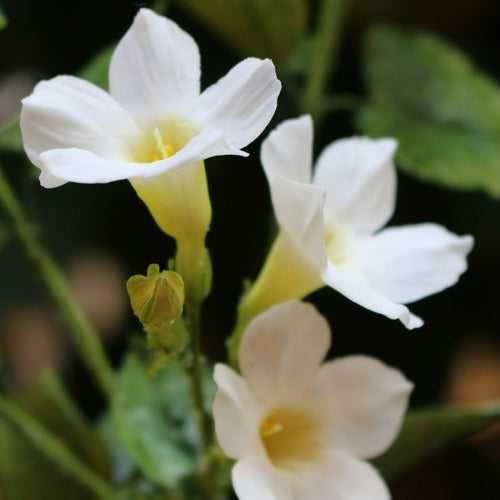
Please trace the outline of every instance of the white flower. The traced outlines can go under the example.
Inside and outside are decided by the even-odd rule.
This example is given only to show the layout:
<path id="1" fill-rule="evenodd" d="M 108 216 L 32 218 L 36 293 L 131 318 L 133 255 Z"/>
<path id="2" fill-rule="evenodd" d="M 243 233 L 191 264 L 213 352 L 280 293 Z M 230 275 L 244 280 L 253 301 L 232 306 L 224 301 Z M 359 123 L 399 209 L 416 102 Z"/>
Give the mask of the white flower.
<path id="1" fill-rule="evenodd" d="M 114 52 L 109 69 L 110 94 L 90 83 L 71 76 L 60 76 L 38 84 L 32 95 L 23 100 L 21 126 L 25 149 L 31 161 L 41 169 L 40 181 L 43 186 L 53 188 L 68 182 L 89 183 L 105 183 L 128 178 L 163 230 L 179 240 L 188 240 L 199 226 L 199 233 L 207 230 L 211 215 L 204 170 L 199 168 L 202 160 L 217 155 L 247 155 L 241 150 L 260 134 L 273 116 L 281 86 L 271 61 L 249 58 L 236 65 L 228 74 L 200 94 L 200 56 L 196 41 L 173 22 L 142 8 Z"/>
<path id="2" fill-rule="evenodd" d="M 373 467 L 365 461 L 381 454 L 390 446 L 398 432 L 407 408 L 412 385 L 401 373 L 370 357 L 352 356 L 321 364 L 330 347 L 330 331 L 327 322 L 311 305 L 297 301 L 291 301 L 273 307 L 253 320 L 243 335 L 239 351 L 240 376 L 225 365 L 216 365 L 215 378 L 218 388 L 213 409 L 218 442 L 226 454 L 237 461 L 232 474 L 234 488 L 240 500 L 388 500 L 390 496 L 385 484 Z"/>
<path id="3" fill-rule="evenodd" d="M 360 305 L 393 319 L 399 319 L 410 329 L 422 326 L 423 321 L 411 313 L 404 305 L 440 291 L 456 283 L 459 277 L 467 268 L 466 257 L 474 244 L 471 236 L 458 236 L 435 224 L 428 223 L 382 229 L 393 214 L 396 194 L 396 174 L 392 159 L 397 145 L 394 139 L 349 138 L 332 142 L 319 156 L 313 177 L 311 170 L 313 129 L 309 115 L 282 123 L 272 132 L 262 145 L 261 158 L 270 185 L 273 204 L 281 232 L 262 274 L 246 299 L 248 309 L 256 311 L 274 303 L 302 296 L 324 285 L 330 286 Z"/>

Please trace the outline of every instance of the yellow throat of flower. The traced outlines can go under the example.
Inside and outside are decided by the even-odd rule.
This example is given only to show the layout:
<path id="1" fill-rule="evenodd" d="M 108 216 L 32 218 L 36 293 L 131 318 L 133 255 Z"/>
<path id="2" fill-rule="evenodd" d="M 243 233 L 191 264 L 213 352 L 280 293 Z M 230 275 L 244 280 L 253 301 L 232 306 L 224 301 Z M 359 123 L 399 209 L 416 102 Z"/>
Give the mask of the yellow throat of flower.
<path id="1" fill-rule="evenodd" d="M 318 450 L 319 424 L 315 417 L 294 410 L 283 408 L 278 408 L 266 416 L 261 423 L 259 429 L 260 438 L 270 460 L 277 468 L 289 468 L 301 463 L 313 461 L 317 458 Z"/>
<path id="2" fill-rule="evenodd" d="M 345 265 L 349 263 L 351 256 L 351 236 L 348 231 L 340 225 L 327 222 L 324 235 L 326 254 L 329 261 L 338 266 Z"/>
<path id="3" fill-rule="evenodd" d="M 185 146 L 185 145 L 196 133 L 195 129 L 185 121 L 177 120 L 170 120 L 160 126 L 156 126 L 142 136 L 140 140 L 135 145 L 132 151 L 132 160 L 139 163 L 152 163 L 172 156 Z"/>

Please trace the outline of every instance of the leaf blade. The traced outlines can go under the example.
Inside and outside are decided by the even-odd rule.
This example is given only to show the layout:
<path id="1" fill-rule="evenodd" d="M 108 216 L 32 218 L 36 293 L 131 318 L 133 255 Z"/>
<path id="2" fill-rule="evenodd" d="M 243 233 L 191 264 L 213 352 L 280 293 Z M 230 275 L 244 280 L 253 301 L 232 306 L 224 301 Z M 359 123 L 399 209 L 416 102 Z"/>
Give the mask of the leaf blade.
<path id="1" fill-rule="evenodd" d="M 389 450 L 380 457 L 374 460 L 374 464 L 386 479 L 392 479 L 405 472 L 425 459 L 432 456 L 454 444 L 467 438 L 486 428 L 493 423 L 500 421 L 500 406 L 492 406 L 488 408 L 433 408 L 412 412 L 406 417 L 399 435 Z"/>
<path id="2" fill-rule="evenodd" d="M 500 197 L 500 86 L 476 68 L 468 57 L 449 43 L 431 34 L 382 26 L 372 29 L 367 38 L 364 53 L 366 71 L 365 78 L 370 93 L 370 102 L 361 107 L 356 117 L 356 125 L 366 134 L 377 137 L 394 136 L 400 143 L 397 154 L 398 167 L 423 180 L 458 189 L 481 189 L 492 196 Z"/>

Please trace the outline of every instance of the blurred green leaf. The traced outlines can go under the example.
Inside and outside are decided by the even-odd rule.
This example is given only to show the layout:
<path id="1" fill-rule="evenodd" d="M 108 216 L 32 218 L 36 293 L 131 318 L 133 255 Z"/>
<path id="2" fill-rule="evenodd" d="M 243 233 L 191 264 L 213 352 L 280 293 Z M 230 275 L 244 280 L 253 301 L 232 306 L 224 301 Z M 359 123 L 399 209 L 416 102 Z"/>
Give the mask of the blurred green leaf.
<path id="1" fill-rule="evenodd" d="M 26 439 L 4 420 L 0 418 L 0 492 L 9 500 L 19 500 L 36 499 L 45 500 L 63 498 L 74 500 L 94 500 L 94 496 L 85 489 L 63 474 L 58 467 L 47 461 Z"/>
<path id="2" fill-rule="evenodd" d="M 112 404 L 111 418 L 116 438 L 148 479 L 166 487 L 173 487 L 194 471 L 198 443 L 191 412 L 189 387 L 186 377 L 177 363 L 171 363 L 154 378 L 149 377 L 142 362 L 136 356 L 132 355 L 127 358 L 120 373 Z"/>
<path id="3" fill-rule="evenodd" d="M 115 46 L 113 45 L 102 50 L 95 55 L 76 75 L 95 84 L 106 90 L 108 89 L 108 71 L 109 65 Z"/>
<path id="4" fill-rule="evenodd" d="M 386 479 L 392 479 L 403 473 L 423 460 L 432 456 L 454 444 L 459 443 L 496 422 L 500 421 L 500 406 L 493 406 L 488 408 L 478 409 L 436 408 L 413 412 L 406 417 L 400 434 L 390 449 L 383 455 L 375 460 L 374 464 Z"/>
<path id="5" fill-rule="evenodd" d="M 8 23 L 7 19 L 4 14 L 3 11 L 2 7 L 0 5 L 0 31 L 6 28 Z"/>
<path id="6" fill-rule="evenodd" d="M 108 69 L 114 46 L 102 50 L 77 73 L 78 76 L 95 84 L 105 89 L 108 87 Z M 0 129 L 0 151 L 19 153 L 24 151 L 18 116 L 11 123 Z"/>
<path id="7" fill-rule="evenodd" d="M 19 152 L 23 151 L 22 139 L 19 124 L 19 118 L 16 118 L 0 129 L 0 150 L 8 152 Z"/>
<path id="8" fill-rule="evenodd" d="M 308 2 L 304 0 L 213 0 L 209 1 L 189 0 L 176 0 L 177 4 L 189 11 L 196 17 L 209 26 L 224 39 L 246 55 L 272 58 L 275 63 L 283 62 L 300 40 L 306 29 L 308 14 Z"/>
<path id="9" fill-rule="evenodd" d="M 389 27 L 380 26 L 372 29 L 367 38 L 364 54 L 364 65 L 371 102 L 360 109 L 356 119 L 358 127 L 365 133 L 374 136 L 392 136 L 398 139 L 399 145 L 397 156 L 398 166 L 421 179 L 456 188 L 467 189 L 481 188 L 493 196 L 500 196 L 500 86 L 473 66 L 469 58 L 449 43 L 434 35 Z"/>

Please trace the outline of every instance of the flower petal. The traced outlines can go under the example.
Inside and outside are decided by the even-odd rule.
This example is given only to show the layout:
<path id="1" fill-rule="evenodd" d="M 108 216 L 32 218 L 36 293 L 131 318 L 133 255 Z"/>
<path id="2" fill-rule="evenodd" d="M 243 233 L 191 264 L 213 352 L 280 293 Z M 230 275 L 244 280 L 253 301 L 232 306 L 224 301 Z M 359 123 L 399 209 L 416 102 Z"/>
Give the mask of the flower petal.
<path id="1" fill-rule="evenodd" d="M 317 187 L 309 184 L 304 184 L 293 181 L 281 176 L 271 176 L 269 180 L 274 211 L 281 229 L 304 257 L 315 269 L 322 270 L 326 267 L 327 261 L 325 251 L 323 215 L 323 209 L 325 197 L 324 191 Z"/>
<path id="2" fill-rule="evenodd" d="M 241 371 L 250 388 L 258 400 L 264 402 L 290 402 L 303 398 L 301 391 L 315 375 L 330 346 L 330 329 L 326 320 L 312 305 L 298 301 L 290 301 L 271 308 L 254 319 L 243 334 L 239 352 L 239 360 Z"/>
<path id="3" fill-rule="evenodd" d="M 387 450 L 399 432 L 403 419 L 408 407 L 409 397 L 414 385 L 407 380 L 399 370 L 391 368 L 374 358 L 363 356 L 350 356 L 324 364 L 320 369 L 312 391 L 318 407 L 329 414 L 329 424 L 324 436 L 331 449 L 344 451 L 364 459 L 374 458 Z"/>
<path id="4" fill-rule="evenodd" d="M 68 181 L 82 183 L 105 183 L 125 179 L 154 177 L 172 169 L 193 163 L 213 156 L 215 151 L 219 151 L 221 137 L 217 131 L 209 131 L 195 136 L 185 147 L 171 157 L 152 163 L 130 163 L 123 161 L 105 159 L 90 152 L 79 149 L 56 149 L 45 152 L 40 156 L 42 168 L 47 170 L 53 176 Z"/>
<path id="5" fill-rule="evenodd" d="M 221 130 L 228 146 L 234 149 L 241 149 L 253 141 L 260 135 L 271 119 L 276 109 L 278 96 L 281 89 L 281 84 L 277 78 L 273 63 L 269 59 L 264 60 L 249 58 L 244 60 L 231 69 L 228 74 L 204 91 L 194 105 L 190 120 L 197 124 L 202 129 L 216 128 Z"/>
<path id="6" fill-rule="evenodd" d="M 241 460 L 233 467 L 232 474 L 232 480 L 234 489 L 239 500 L 294 500 L 288 489 L 287 481 L 276 472 L 268 461 L 264 457 L 250 456 Z"/>
<path id="7" fill-rule="evenodd" d="M 200 57 L 197 45 L 191 36 L 180 28 L 176 23 L 143 7 L 138 13 L 131 27 L 118 44 L 111 60 L 109 74 L 110 92 L 114 98 L 136 118 L 139 123 L 146 125 L 165 121 L 168 117 L 186 113 L 191 109 L 200 92 Z"/>
<path id="8" fill-rule="evenodd" d="M 191 164 L 185 164 L 180 168 L 174 168 L 154 177 L 136 177 L 129 180 L 139 197 L 143 200 L 159 227 L 167 234 L 176 239 L 177 248 L 183 246 L 183 251 L 187 252 L 186 248 L 203 248 L 206 235 L 210 225 L 212 213 L 205 169 L 203 161 L 198 161 Z M 184 282 L 189 281 L 188 277 L 184 271 Z"/>
<path id="9" fill-rule="evenodd" d="M 85 81 L 71 76 L 60 76 L 50 80 L 40 82 L 29 97 L 24 99 L 21 115 L 21 128 L 25 150 L 32 163 L 43 169 L 44 165 L 41 156 L 44 152 L 55 149 L 76 148 L 88 151 L 103 158 L 112 159 L 123 158 L 127 146 L 132 138 L 137 136 L 138 130 L 132 119 L 109 94 L 96 86 Z M 43 171 L 41 177 L 42 186 L 53 187 L 63 184 L 65 179 L 47 173 Z"/>
<path id="10" fill-rule="evenodd" d="M 326 190 L 328 194 L 326 204 L 326 218 L 331 217 L 334 222 L 346 223 L 355 231 L 365 234 L 370 234 L 384 226 L 393 214 L 395 204 L 396 188 L 396 175 L 393 163 L 393 156 L 397 146 L 396 140 L 390 139 L 382 139 L 374 140 L 366 138 L 355 137 L 336 141 L 324 149 L 317 162 L 314 178 L 314 183 Z"/>
<path id="11" fill-rule="evenodd" d="M 324 282 L 354 302 L 374 312 L 382 314 L 391 319 L 398 319 L 409 329 L 420 328 L 423 324 L 423 320 L 410 312 L 407 307 L 392 301 L 376 290 L 368 283 L 365 277 L 359 271 L 349 268 L 342 268 L 329 264 L 327 268 L 323 273 L 323 278 Z"/>
<path id="12" fill-rule="evenodd" d="M 373 466 L 368 463 L 359 460 L 346 453 L 335 452 L 326 454 L 320 463 L 312 465 L 292 476 L 292 493 L 287 500 L 297 499 L 304 500 L 390 500 L 390 494 L 383 480 Z"/>
<path id="13" fill-rule="evenodd" d="M 261 149 L 261 161 L 268 178 L 271 178 L 277 175 L 292 180 L 303 183 L 310 183 L 311 178 L 313 136 L 313 124 L 310 115 L 305 115 L 296 119 L 286 120 L 273 130 L 263 142 Z"/>
<path id="14" fill-rule="evenodd" d="M 457 236 L 438 224 L 422 224 L 388 228 L 364 241 L 361 250 L 363 265 L 367 278 L 373 287 L 392 300 L 402 303 L 409 303 L 438 292 L 455 284 L 460 276 L 467 268 L 466 258 L 473 246 L 473 238 L 469 236 Z"/>
<path id="15" fill-rule="evenodd" d="M 225 365 L 217 364 L 214 371 L 214 379 L 218 387 L 213 407 L 213 413 L 215 425 L 215 430 L 218 442 L 226 455 L 235 460 L 251 453 L 256 453 L 260 450 L 257 433 L 258 425 L 258 411 L 257 404 L 248 389 L 246 381 Z"/>

